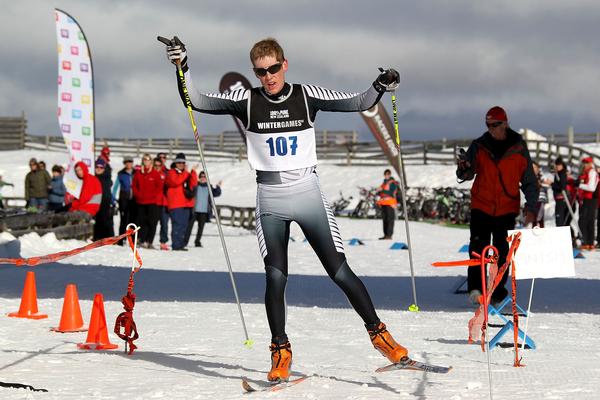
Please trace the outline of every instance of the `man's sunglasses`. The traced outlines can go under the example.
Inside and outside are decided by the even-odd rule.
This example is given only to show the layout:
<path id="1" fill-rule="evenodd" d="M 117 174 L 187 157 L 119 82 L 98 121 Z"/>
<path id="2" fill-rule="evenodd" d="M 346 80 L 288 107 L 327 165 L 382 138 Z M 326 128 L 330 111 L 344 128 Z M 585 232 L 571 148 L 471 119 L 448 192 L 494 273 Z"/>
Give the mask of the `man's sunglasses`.
<path id="1" fill-rule="evenodd" d="M 277 63 L 272 65 L 267 68 L 253 68 L 254 73 L 259 77 L 263 77 L 267 75 L 267 72 L 273 75 L 274 74 L 280 71 L 282 67 L 282 63 Z"/>
<path id="2" fill-rule="evenodd" d="M 490 123 L 486 123 L 486 126 L 489 128 L 495 128 L 500 126 L 504 123 L 501 121 L 497 121 L 499 122 Z"/>

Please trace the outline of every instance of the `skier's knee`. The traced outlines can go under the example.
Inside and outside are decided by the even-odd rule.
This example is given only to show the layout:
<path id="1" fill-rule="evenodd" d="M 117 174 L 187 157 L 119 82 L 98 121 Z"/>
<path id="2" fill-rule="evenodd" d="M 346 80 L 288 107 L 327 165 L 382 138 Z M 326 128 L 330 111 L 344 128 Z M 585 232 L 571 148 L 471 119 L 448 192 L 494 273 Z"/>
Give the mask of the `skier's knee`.
<path id="1" fill-rule="evenodd" d="M 272 266 L 269 265 L 265 266 L 267 286 L 268 290 L 274 290 L 278 292 L 283 292 L 287 283 L 287 276 L 279 269 Z"/>
<path id="2" fill-rule="evenodd" d="M 332 278 L 333 280 L 338 286 L 343 287 L 351 282 L 355 278 L 354 274 L 345 260 L 344 260 L 335 274 Z"/>

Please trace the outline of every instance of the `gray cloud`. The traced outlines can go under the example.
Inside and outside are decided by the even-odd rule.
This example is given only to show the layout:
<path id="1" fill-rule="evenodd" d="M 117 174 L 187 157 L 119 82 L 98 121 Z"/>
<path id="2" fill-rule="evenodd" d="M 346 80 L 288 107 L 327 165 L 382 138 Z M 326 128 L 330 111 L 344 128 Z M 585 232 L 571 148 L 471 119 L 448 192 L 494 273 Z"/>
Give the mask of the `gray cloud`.
<path id="1" fill-rule="evenodd" d="M 473 2 L 468 0 L 440 1 L 296 1 L 284 3 L 264 0 L 219 2 L 201 1 L 105 1 L 99 2 L 57 1 L 52 5 L 42 0 L 4 3 L 0 26 L 3 39 L 0 43 L 0 115 L 13 115 L 25 109 L 32 134 L 57 133 L 56 108 L 56 41 L 52 9 L 54 5 L 72 14 L 84 28 L 93 54 L 96 89 L 97 136 L 155 136 L 190 137 L 188 121 L 177 94 L 173 67 L 166 60 L 163 47 L 155 40 L 156 35 L 178 35 L 186 43 L 196 86 L 214 92 L 223 73 L 234 69 L 252 79 L 247 52 L 255 41 L 270 35 L 279 38 L 290 62 L 289 81 L 314 83 L 337 89 L 361 91 L 375 79 L 377 66 L 394 66 L 401 71 L 402 81 L 398 96 L 403 138 L 470 137 L 482 130 L 482 114 L 493 104 L 505 105 L 515 127 L 526 126 L 541 132 L 564 132 L 570 124 L 578 131 L 598 131 L 600 124 L 600 95 L 595 87 L 600 80 L 599 3 L 592 1 L 565 1 L 551 0 Z M 323 114 L 319 116 L 317 128 L 366 130 L 359 115 Z M 217 132 L 235 127 L 229 118 L 202 115 L 199 125 L 202 132 Z"/>

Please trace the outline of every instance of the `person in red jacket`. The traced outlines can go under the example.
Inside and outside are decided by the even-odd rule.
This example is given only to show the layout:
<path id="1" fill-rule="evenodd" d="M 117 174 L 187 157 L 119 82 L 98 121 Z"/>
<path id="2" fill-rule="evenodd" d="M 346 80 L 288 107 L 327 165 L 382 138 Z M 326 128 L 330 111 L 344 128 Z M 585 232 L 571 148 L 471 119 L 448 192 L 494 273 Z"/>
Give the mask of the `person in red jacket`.
<path id="1" fill-rule="evenodd" d="M 141 247 L 148 248 L 153 248 L 152 243 L 155 234 L 159 216 L 159 202 L 163 186 L 163 182 L 159 172 L 153 168 L 153 160 L 149 154 L 144 154 L 142 158 L 142 165 L 139 171 L 134 173 L 132 187 L 133 193 L 133 197 L 136 203 L 137 215 L 137 223 L 140 228 L 138 235 L 138 239 Z"/>
<path id="2" fill-rule="evenodd" d="M 391 169 L 386 169 L 384 172 L 384 182 L 380 185 L 378 194 L 379 198 L 376 205 L 380 206 L 382 211 L 383 227 L 384 236 L 379 238 L 381 240 L 387 240 L 392 239 L 394 229 L 394 225 L 396 217 L 395 213 L 397 205 L 397 193 L 399 189 L 398 183 L 392 176 Z"/>
<path id="3" fill-rule="evenodd" d="M 578 196 L 580 202 L 579 215 L 579 225 L 582 236 L 582 243 L 581 248 L 585 250 L 594 250 L 594 233 L 598 203 L 596 188 L 598 184 L 598 175 L 594 166 L 593 157 L 586 157 L 582 159 L 583 169 L 579 177 Z"/>
<path id="4" fill-rule="evenodd" d="M 166 180 L 167 192 L 167 204 L 172 224 L 172 250 L 187 250 L 185 247 L 185 236 L 190 217 L 190 212 L 194 205 L 193 191 L 197 184 L 197 175 L 194 168 L 189 173 L 186 168 L 186 161 L 184 153 L 177 153 L 173 167 L 168 171 Z"/>
<path id="5" fill-rule="evenodd" d="M 490 244 L 490 236 L 499 253 L 498 266 L 504 265 L 508 252 L 507 231 L 515 228 L 516 217 L 520 211 L 520 189 L 525 195 L 525 225 L 535 222 L 537 211 L 536 205 L 539 194 L 537 179 L 533 171 L 531 159 L 526 144 L 521 136 L 509 127 L 507 115 L 503 108 L 496 106 L 487 111 L 485 122 L 488 129 L 482 136 L 472 142 L 467 152 L 459 155 L 458 162 L 457 177 L 463 181 L 475 179 L 471 189 L 471 210 L 469 255 L 473 252 L 481 254 L 485 246 Z M 482 293 L 481 272 L 479 268 L 468 268 L 468 284 L 469 298 L 474 304 L 478 304 Z M 508 294 L 505 286 L 508 274 L 504 274 L 501 283 L 492 294 L 492 304 L 501 303 Z"/>
<path id="6" fill-rule="evenodd" d="M 596 248 L 600 249 L 600 181 L 596 189 L 596 196 L 598 201 L 597 204 L 597 209 L 596 213 L 597 217 L 596 224 L 597 225 L 596 230 Z M 596 166 L 596 172 L 599 177 L 600 177 L 600 166 Z"/>
<path id="7" fill-rule="evenodd" d="M 82 211 L 94 216 L 96 215 L 100 207 L 102 196 L 102 189 L 100 181 L 94 175 L 90 174 L 87 166 L 84 162 L 80 161 L 75 164 L 75 172 L 77 177 L 83 181 L 82 187 L 79 198 L 73 200 L 68 211 Z"/>

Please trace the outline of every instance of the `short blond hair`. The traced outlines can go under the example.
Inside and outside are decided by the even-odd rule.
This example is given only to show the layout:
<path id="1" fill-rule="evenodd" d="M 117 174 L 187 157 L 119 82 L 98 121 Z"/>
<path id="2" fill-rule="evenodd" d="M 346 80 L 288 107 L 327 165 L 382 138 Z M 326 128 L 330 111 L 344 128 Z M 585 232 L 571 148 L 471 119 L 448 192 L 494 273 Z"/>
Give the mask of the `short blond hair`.
<path id="1" fill-rule="evenodd" d="M 277 61 L 282 62 L 285 60 L 284 52 L 282 48 L 279 44 L 276 39 L 270 37 L 262 40 L 254 44 L 250 52 L 250 59 L 253 65 L 255 60 L 268 56 L 272 56 L 276 58 Z"/>

